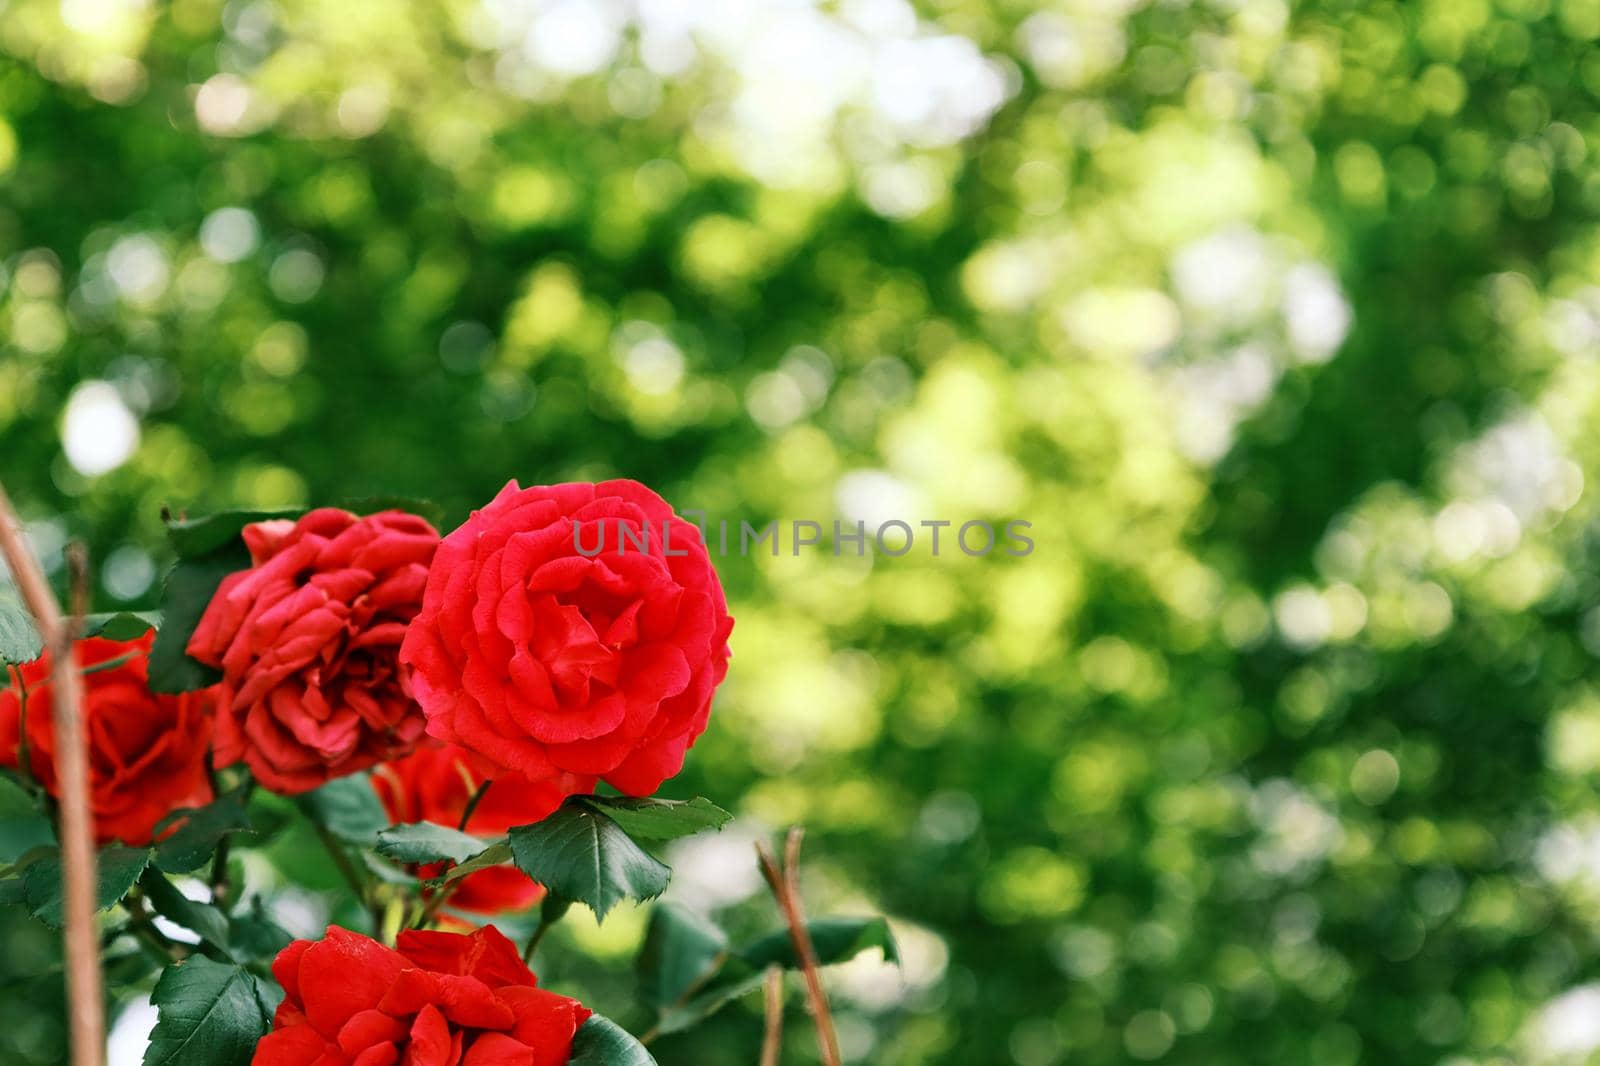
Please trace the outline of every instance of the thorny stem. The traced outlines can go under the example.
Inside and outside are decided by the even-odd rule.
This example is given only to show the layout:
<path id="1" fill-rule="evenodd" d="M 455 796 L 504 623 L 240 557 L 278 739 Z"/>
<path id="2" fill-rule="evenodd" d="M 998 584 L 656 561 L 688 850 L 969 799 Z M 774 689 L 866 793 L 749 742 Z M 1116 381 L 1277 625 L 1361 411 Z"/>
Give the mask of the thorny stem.
<path id="1" fill-rule="evenodd" d="M 766 972 L 764 980 L 764 1034 L 759 1066 L 779 1066 L 783 1023 L 783 986 L 782 971 L 780 967 L 772 966 Z"/>
<path id="2" fill-rule="evenodd" d="M 761 870 L 785 918 L 806 985 L 808 999 L 818 1036 L 819 1052 L 824 1066 L 841 1066 L 840 1052 L 813 944 L 806 926 L 799 888 L 799 855 L 804 829 L 798 826 L 790 829 L 786 842 L 784 867 L 780 869 L 776 859 L 764 841 L 757 841 L 756 848 Z"/>
<path id="3" fill-rule="evenodd" d="M 53 715 L 57 744 L 55 759 L 61 810 L 61 850 L 65 893 L 64 930 L 72 1062 L 76 1066 L 101 1066 L 105 1056 L 103 983 L 95 922 L 96 861 L 89 793 L 89 771 L 81 717 L 82 681 L 73 651 L 73 639 L 88 602 L 87 565 L 81 546 L 69 552 L 74 618 L 66 618 L 25 538 L 18 517 L 6 493 L 0 487 L 0 551 L 52 657 Z"/>

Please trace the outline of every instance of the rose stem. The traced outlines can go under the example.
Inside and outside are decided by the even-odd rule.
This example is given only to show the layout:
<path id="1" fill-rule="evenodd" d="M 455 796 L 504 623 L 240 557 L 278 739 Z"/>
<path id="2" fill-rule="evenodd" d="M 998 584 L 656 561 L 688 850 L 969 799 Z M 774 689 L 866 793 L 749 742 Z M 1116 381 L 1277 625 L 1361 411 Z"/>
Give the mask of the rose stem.
<path id="1" fill-rule="evenodd" d="M 808 931 L 800 898 L 798 860 L 804 829 L 797 826 L 788 831 L 785 853 L 785 869 L 780 870 L 777 861 L 763 841 L 757 841 L 756 848 L 762 873 L 784 915 L 802 972 L 818 1037 L 819 1051 L 824 1066 L 842 1066 L 836 1036 L 813 944 Z"/>
<path id="2" fill-rule="evenodd" d="M 226 912 L 229 904 L 233 886 L 228 866 L 232 836 L 232 832 L 227 832 L 220 837 L 214 859 L 210 876 L 210 883 L 212 894 L 212 902 Z M 243 787 L 240 803 L 247 805 L 254 787 L 254 779 L 247 779 Z M 209 774 L 212 781 L 213 796 L 220 796 L 221 792 L 215 771 L 211 770 Z"/>
<path id="3" fill-rule="evenodd" d="M 726 949 L 717 953 L 701 975 L 688 985 L 671 1004 L 672 1009 L 683 1008 L 718 975 L 731 956 Z M 651 1028 L 638 1039 L 642 1045 L 648 1045 L 661 1036 L 660 1026 L 658 1025 Z"/>
<path id="4" fill-rule="evenodd" d="M 188 946 L 179 944 L 162 933 L 154 923 L 146 909 L 143 897 L 136 889 L 121 901 L 130 918 L 129 927 L 140 940 L 171 962 L 180 962 L 189 954 Z"/>
<path id="5" fill-rule="evenodd" d="M 554 895 L 548 892 L 541 906 L 538 924 L 529 939 L 522 956 L 524 964 L 531 965 L 536 949 L 551 927 L 563 917 L 571 905 L 570 901 Z"/>
<path id="6" fill-rule="evenodd" d="M 472 793 L 465 806 L 458 825 L 458 830 L 466 833 L 468 824 L 492 782 L 486 779 Z"/>
<path id="7" fill-rule="evenodd" d="M 340 841 L 324 826 L 313 820 L 312 824 L 316 834 L 333 860 L 336 867 L 355 895 L 358 902 L 367 910 L 373 925 L 373 936 L 381 935 L 382 913 L 375 904 L 369 901 L 367 887 Z"/>
<path id="8" fill-rule="evenodd" d="M 102 1066 L 105 1050 L 102 979 L 95 925 L 96 860 L 88 791 L 88 766 L 81 724 L 81 679 L 73 652 L 73 638 L 79 619 L 66 619 L 22 533 L 20 521 L 5 491 L 0 485 L 0 550 L 52 656 L 53 714 L 56 737 L 56 767 L 60 794 L 63 877 L 65 884 L 65 945 L 72 1061 L 75 1066 Z M 73 607 L 80 616 L 87 598 L 86 567 L 81 549 L 73 553 Z"/>
<path id="9" fill-rule="evenodd" d="M 20 669 L 10 665 L 9 670 L 13 674 L 19 693 L 18 703 L 19 707 L 17 756 L 18 772 L 25 783 L 34 784 L 27 735 L 27 720 L 29 689 Z"/>
<path id="10" fill-rule="evenodd" d="M 764 1034 L 759 1066 L 779 1066 L 783 1023 L 783 981 L 781 968 L 774 966 L 767 970 L 764 981 L 764 1001 L 765 1021 Z"/>

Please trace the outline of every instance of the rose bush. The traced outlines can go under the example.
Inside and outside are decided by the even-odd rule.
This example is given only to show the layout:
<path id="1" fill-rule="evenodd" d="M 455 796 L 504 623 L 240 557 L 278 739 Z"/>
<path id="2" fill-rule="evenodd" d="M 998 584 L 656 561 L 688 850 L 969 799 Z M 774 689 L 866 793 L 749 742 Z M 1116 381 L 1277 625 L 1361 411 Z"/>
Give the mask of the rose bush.
<path id="1" fill-rule="evenodd" d="M 214 760 L 218 767 L 244 761 L 262 784 L 276 791 L 294 794 L 410 751 L 424 733 L 424 718 L 411 696 L 396 657 L 407 625 L 417 613 L 439 534 L 423 518 L 395 510 L 360 518 L 337 508 L 320 508 L 297 519 L 254 523 L 242 531 L 254 565 L 223 580 L 187 644 L 190 656 L 222 670 Z"/>
<path id="2" fill-rule="evenodd" d="M 148 657 L 154 634 L 148 633 L 138 640 L 124 642 L 94 638 L 77 641 L 73 653 L 85 673 L 82 709 L 89 762 L 91 799 L 97 840 L 147 844 L 157 823 L 177 808 L 202 805 L 213 797 L 206 764 L 214 694 L 210 691 L 170 695 L 153 694 L 148 687 Z M 55 763 L 56 737 L 52 709 L 51 661 L 48 655 L 18 668 L 27 692 L 25 729 L 21 693 L 14 684 L 0 692 L 0 764 L 18 769 L 25 731 L 28 771 L 52 797 L 59 795 Z"/>
<path id="3" fill-rule="evenodd" d="M 413 687 L 434 736 L 470 750 L 485 769 L 545 780 L 563 773 L 599 777 L 626 793 L 646 795 L 681 769 L 685 752 L 706 727 L 713 691 L 726 674 L 732 619 L 698 529 L 677 517 L 658 495 L 632 480 L 519 487 L 515 481 L 441 542 L 429 574 L 421 610 L 406 635 L 400 659 L 414 670 Z"/>
<path id="4" fill-rule="evenodd" d="M 271 970 L 286 994 L 274 1015 L 273 1032 L 260 1041 L 252 1061 L 257 1066 L 465 1066 L 560 1066 L 569 1060 L 574 1035 L 591 1012 L 575 1000 L 542 990 L 510 941 L 491 926 L 466 934 L 413 930 L 400 933 L 395 949 L 332 925 L 322 941 L 296 941 L 278 955 Z"/>
<path id="5" fill-rule="evenodd" d="M 371 781 L 390 818 L 396 823 L 428 822 L 457 829 L 470 799 L 484 779 L 472 769 L 469 753 L 457 746 L 426 742 L 414 753 L 376 768 Z M 499 835 L 514 826 L 538 821 L 554 811 L 568 794 L 592 790 L 594 779 L 565 775 L 536 782 L 510 774 L 495 778 L 473 810 L 464 830 L 477 835 Z M 543 894 L 541 887 L 514 867 L 503 866 L 478 871 L 461 879 L 450 897 L 451 907 L 484 915 L 523 909 L 537 902 Z M 424 879 L 438 877 L 445 869 L 445 862 L 419 866 L 417 874 Z"/>
<path id="6" fill-rule="evenodd" d="M 170 523 L 178 561 L 163 590 L 161 639 L 79 641 L 95 829 L 103 848 L 92 871 L 78 859 L 82 818 L 57 819 L 53 708 L 43 636 L 0 597 L 0 664 L 21 683 L 0 693 L 0 768 L 0 807 L 0 900 L 54 926 L 82 956 L 101 950 L 116 994 L 147 991 L 156 1011 L 145 1066 L 493 1066 L 650 1066 L 649 1042 L 692 1026 L 748 992 L 767 969 L 839 963 L 872 946 L 893 958 L 894 942 L 883 919 L 824 918 L 810 958 L 797 925 L 737 942 L 676 901 L 651 909 L 638 961 L 640 992 L 655 1018 L 639 1038 L 572 999 L 540 989 L 525 960 L 584 941 L 545 935 L 578 906 L 600 923 L 620 904 L 656 901 L 670 885 L 666 844 L 726 825 L 733 815 L 706 799 L 642 797 L 675 772 L 706 724 L 713 691 L 726 674 L 731 618 L 699 533 L 641 485 L 626 481 L 507 490 L 442 543 L 422 519 L 392 511 L 365 518 L 326 508 L 290 522 L 233 514 Z M 272 895 L 286 877 L 326 891 L 313 841 L 345 886 L 328 911 L 371 935 L 329 925 L 322 940 L 292 940 L 281 925 L 302 908 Z M 491 924 L 462 935 L 463 917 L 530 909 L 506 926 L 525 938 L 521 952 Z M 87 615 L 74 623 L 118 634 L 153 623 L 143 614 Z M 280 792 L 298 793 L 366 767 L 371 778 L 336 781 L 294 804 L 253 791 L 253 778 Z M 781 886 L 794 881 L 763 855 L 764 872 L 794 922 L 800 909 Z M 74 1001 L 75 1040 L 92 1039 L 94 997 Z M 834 1040 L 814 975 L 807 981 L 822 1047 Z M 170 834 L 155 829 L 172 810 L 190 807 Z M 602 778 L 634 796 L 595 795 Z M 221 667 L 220 683 L 181 652 Z M 84 810 L 75 789 L 59 810 Z"/>

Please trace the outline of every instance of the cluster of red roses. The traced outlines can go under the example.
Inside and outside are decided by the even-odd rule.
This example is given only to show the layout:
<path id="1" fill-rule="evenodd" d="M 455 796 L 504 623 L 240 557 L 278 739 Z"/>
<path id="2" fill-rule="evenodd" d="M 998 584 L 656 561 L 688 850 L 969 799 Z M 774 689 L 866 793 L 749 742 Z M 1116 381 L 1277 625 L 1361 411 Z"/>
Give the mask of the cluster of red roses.
<path id="1" fill-rule="evenodd" d="M 601 779 L 629 794 L 647 795 L 681 768 L 686 750 L 705 728 L 713 690 L 726 674 L 732 620 L 699 532 L 642 484 L 620 480 L 519 488 L 515 482 L 443 540 L 423 518 L 392 510 L 363 518 L 335 508 L 248 526 L 242 531 L 253 565 L 223 579 L 188 643 L 188 654 L 223 673 L 212 689 L 176 695 L 154 694 L 146 684 L 151 635 L 134 642 L 80 641 L 93 805 L 99 839 L 144 844 L 169 812 L 211 799 L 209 766 L 246 765 L 262 786 L 288 795 L 373 766 L 373 783 L 393 819 L 456 825 L 481 781 L 492 781 L 465 828 L 487 834 L 538 820 Z M 544 1063 L 517 1033 L 548 1024 L 548 1004 L 523 965 L 486 928 L 467 946 L 445 947 L 438 934 L 411 934 L 395 951 L 338 929 L 316 945 L 301 941 L 286 950 L 273 970 L 289 995 L 257 1062 L 378 1063 L 427 1063 Z M 54 738 L 46 660 L 20 670 L 27 693 L 0 691 L 0 763 L 25 767 L 52 795 Z M 514 869 L 497 869 L 467 877 L 452 904 L 488 912 L 532 903 L 540 890 Z M 649 549 L 583 555 L 607 523 L 629 528 Z M 316 960 L 341 956 L 372 973 L 372 988 L 348 986 L 351 964 L 329 970 Z"/>

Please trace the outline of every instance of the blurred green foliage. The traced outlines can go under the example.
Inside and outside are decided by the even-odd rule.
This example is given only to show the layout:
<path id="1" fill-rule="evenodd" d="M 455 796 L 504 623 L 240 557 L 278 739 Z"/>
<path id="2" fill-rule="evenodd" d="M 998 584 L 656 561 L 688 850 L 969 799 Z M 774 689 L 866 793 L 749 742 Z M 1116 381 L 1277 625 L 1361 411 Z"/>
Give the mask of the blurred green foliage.
<path id="1" fill-rule="evenodd" d="M 906 956 L 904 975 L 858 962 L 833 982 L 852 1061 L 911 1064 L 1584 1062 L 1599 1045 L 1600 775 L 1600 590 L 1594 577 L 1600 324 L 1599 5 L 1593 0 L 1257 0 L 1016 2 L 851 0 L 836 5 L 504 0 L 388 4 L 370 0 L 9 0 L 0 34 L 0 472 L 55 566 L 65 537 L 84 537 L 99 562 L 101 608 L 152 604 L 162 566 L 160 511 L 289 506 L 397 494 L 436 498 L 455 522 L 505 482 L 635 476 L 683 507 L 732 520 L 1030 519 L 1038 549 L 1026 558 L 790 552 L 721 562 L 737 618 L 734 665 L 712 725 L 670 795 L 705 794 L 760 827 L 805 822 L 812 910 L 889 913 Z M 623 908 L 598 929 L 575 917 L 544 950 L 545 979 L 627 1022 L 643 914 Z M 60 1048 L 45 935 L 9 916 L 1 956 L 0 1061 L 53 1063 Z M 747 844 L 735 831 L 676 858 L 682 899 L 709 892 L 735 927 L 770 927 Z M 759 1009 L 747 1003 L 656 1047 L 663 1066 L 753 1062 Z M 269 887 L 305 850 L 282 844 L 246 872 Z M 813 1062 L 808 1030 L 795 1017 L 785 1062 Z M 326 914 L 325 897 L 293 889 L 306 922 Z"/>

